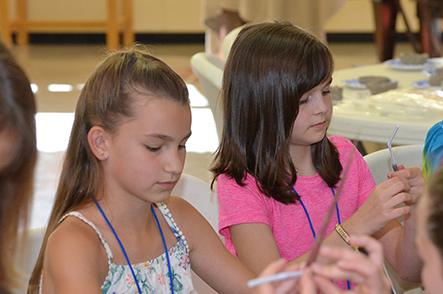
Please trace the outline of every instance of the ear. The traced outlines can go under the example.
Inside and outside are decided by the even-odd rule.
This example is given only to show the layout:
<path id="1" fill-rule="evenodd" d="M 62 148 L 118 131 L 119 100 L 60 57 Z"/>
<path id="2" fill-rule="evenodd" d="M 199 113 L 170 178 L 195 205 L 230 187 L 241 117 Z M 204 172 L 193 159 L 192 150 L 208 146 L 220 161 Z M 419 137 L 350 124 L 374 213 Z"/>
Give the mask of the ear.
<path id="1" fill-rule="evenodd" d="M 98 126 L 94 126 L 89 130 L 88 135 L 88 142 L 92 152 L 99 160 L 106 160 L 108 157 L 108 152 L 106 142 L 107 138 L 107 134 L 106 132 L 102 127 Z"/>

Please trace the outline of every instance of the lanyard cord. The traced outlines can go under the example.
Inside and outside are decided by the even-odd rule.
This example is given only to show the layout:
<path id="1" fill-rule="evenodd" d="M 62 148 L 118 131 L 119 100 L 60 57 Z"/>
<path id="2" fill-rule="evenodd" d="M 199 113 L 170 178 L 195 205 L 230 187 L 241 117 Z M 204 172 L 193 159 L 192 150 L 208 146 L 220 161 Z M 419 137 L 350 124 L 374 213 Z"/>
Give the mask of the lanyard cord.
<path id="1" fill-rule="evenodd" d="M 300 196 L 300 202 L 306 215 L 312 232 L 314 239 L 316 238 L 316 234 L 311 220 L 308 211 L 301 198 Z M 338 223 L 340 226 L 341 222 L 339 210 L 338 203 L 336 203 L 336 208 Z M 349 291 L 350 289 L 350 282 L 351 281 L 347 280 L 347 287 Z M 335 192 L 333 188 L 331 187 L 332 194 L 335 199 Z M 293 186 L 292 190 L 293 188 L 294 193 L 298 194 Z"/>
<path id="2" fill-rule="evenodd" d="M 144 292 L 142 292 L 137 278 L 131 263 L 124 247 L 117 234 L 101 207 L 93 195 L 92 197 L 96 205 L 103 216 L 105 220 L 111 229 L 117 240 L 119 244 L 126 259 L 136 284 L 139 293 L 141 294 Z M 166 254 L 168 269 L 170 277 L 171 293 L 174 293 L 173 288 L 172 272 L 169 258 L 169 254 L 167 248 L 164 236 L 160 225 L 157 217 L 154 210 L 153 206 L 151 206 L 151 210 L 153 213 L 160 231 L 162 238 Z"/>
<path id="3" fill-rule="evenodd" d="M 172 294 L 174 293 L 173 280 L 172 271 L 169 256 L 169 251 L 168 251 L 164 235 L 162 230 L 158 219 L 154 210 L 153 206 L 151 204 L 151 210 L 153 213 L 159 229 L 161 234 L 162 239 L 165 251 L 167 262 L 169 274 L 171 291 Z"/>
<path id="4" fill-rule="evenodd" d="M 309 214 L 307 209 L 302 200 L 300 196 L 300 202 L 306 215 L 312 232 L 314 239 L 316 238 L 316 234 Z M 340 215 L 339 210 L 338 203 L 336 203 L 336 207 L 338 222 L 338 224 L 341 224 Z M 333 188 L 331 188 L 332 194 L 335 199 L 335 192 Z M 294 192 L 295 193 L 298 195 L 294 187 L 292 188 Z"/>

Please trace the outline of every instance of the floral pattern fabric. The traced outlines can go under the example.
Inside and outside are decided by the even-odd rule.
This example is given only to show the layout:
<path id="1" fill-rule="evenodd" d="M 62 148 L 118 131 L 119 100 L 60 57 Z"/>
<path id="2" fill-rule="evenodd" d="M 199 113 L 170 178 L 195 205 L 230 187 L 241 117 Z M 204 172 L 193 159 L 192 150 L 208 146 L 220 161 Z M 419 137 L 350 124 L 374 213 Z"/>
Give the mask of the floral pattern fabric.
<path id="1" fill-rule="evenodd" d="M 165 204 L 156 204 L 160 210 L 177 238 L 178 242 L 173 247 L 168 250 L 172 272 L 174 293 L 182 293 L 184 294 L 195 293 L 192 281 L 188 246 L 182 233 L 173 219 Z M 101 287 L 102 293 L 107 294 L 139 293 L 129 265 L 118 265 L 113 263 L 113 256 L 108 244 L 101 233 L 95 225 L 78 212 L 71 212 L 65 216 L 62 220 L 70 215 L 77 217 L 92 227 L 97 233 L 108 255 L 109 271 L 106 279 Z M 152 260 L 137 264 L 133 264 L 132 266 L 143 293 L 158 294 L 167 294 L 171 293 L 170 284 L 170 279 L 166 255 L 164 252 L 162 255 Z"/>

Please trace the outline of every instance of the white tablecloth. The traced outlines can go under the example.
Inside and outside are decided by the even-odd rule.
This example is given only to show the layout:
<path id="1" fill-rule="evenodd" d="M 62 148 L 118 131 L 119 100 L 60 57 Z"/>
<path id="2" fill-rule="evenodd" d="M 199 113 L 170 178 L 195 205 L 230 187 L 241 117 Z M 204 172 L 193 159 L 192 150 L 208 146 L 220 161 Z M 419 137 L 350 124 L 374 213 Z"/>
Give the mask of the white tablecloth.
<path id="1" fill-rule="evenodd" d="M 334 108 L 333 118 L 328 133 L 330 135 L 339 135 L 353 140 L 368 141 L 380 143 L 386 143 L 391 135 L 396 125 L 401 125 L 395 138 L 393 144 L 403 145 L 412 144 L 423 144 L 428 130 L 434 124 L 439 121 L 443 120 L 443 112 L 431 115 L 418 116 L 416 115 L 408 115 L 408 109 L 405 109 L 405 114 L 400 114 L 397 112 L 391 113 L 389 109 L 378 110 L 376 109 L 353 106 L 352 99 L 365 99 L 363 98 L 358 98 L 370 95 L 368 90 L 358 90 L 345 86 L 343 93 L 345 102 L 337 104 Z M 344 86 L 340 81 L 351 79 L 355 79 L 361 76 L 371 75 L 386 76 L 399 82 L 398 89 L 415 89 L 412 85 L 413 82 L 427 78 L 421 70 L 414 71 L 393 69 L 387 65 L 381 64 L 377 64 L 340 70 L 336 71 L 333 76 L 333 85 Z M 434 59 L 443 65 L 443 59 Z"/>

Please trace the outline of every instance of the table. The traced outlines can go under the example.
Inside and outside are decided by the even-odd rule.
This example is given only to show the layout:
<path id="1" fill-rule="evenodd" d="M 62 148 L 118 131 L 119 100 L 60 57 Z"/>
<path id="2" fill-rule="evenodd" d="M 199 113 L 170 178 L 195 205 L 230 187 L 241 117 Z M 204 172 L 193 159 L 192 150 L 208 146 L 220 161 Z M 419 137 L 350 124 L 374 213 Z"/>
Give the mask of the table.
<path id="1" fill-rule="evenodd" d="M 334 106 L 334 111 L 332 120 L 328 131 L 328 135 L 338 135 L 352 140 L 382 143 L 387 143 L 396 125 L 401 125 L 392 144 L 399 145 L 423 144 L 428 130 L 437 122 L 443 120 L 443 114 L 423 117 L 412 117 L 386 114 L 386 111 L 381 112 L 374 109 L 353 109 L 349 107 L 344 107 L 344 104 L 339 104 Z M 338 70 L 333 74 L 333 81 L 332 85 L 342 85 L 339 81 L 356 78 L 366 75 L 382 75 L 399 81 L 398 89 L 413 89 L 412 82 L 427 78 L 421 71 L 406 71 L 393 69 L 383 64 L 372 65 L 357 67 L 348 69 Z M 348 87 L 344 87 L 343 95 L 345 100 L 352 99 L 367 90 L 356 90 Z M 435 61 L 443 63 L 443 58 L 436 58 Z"/>

